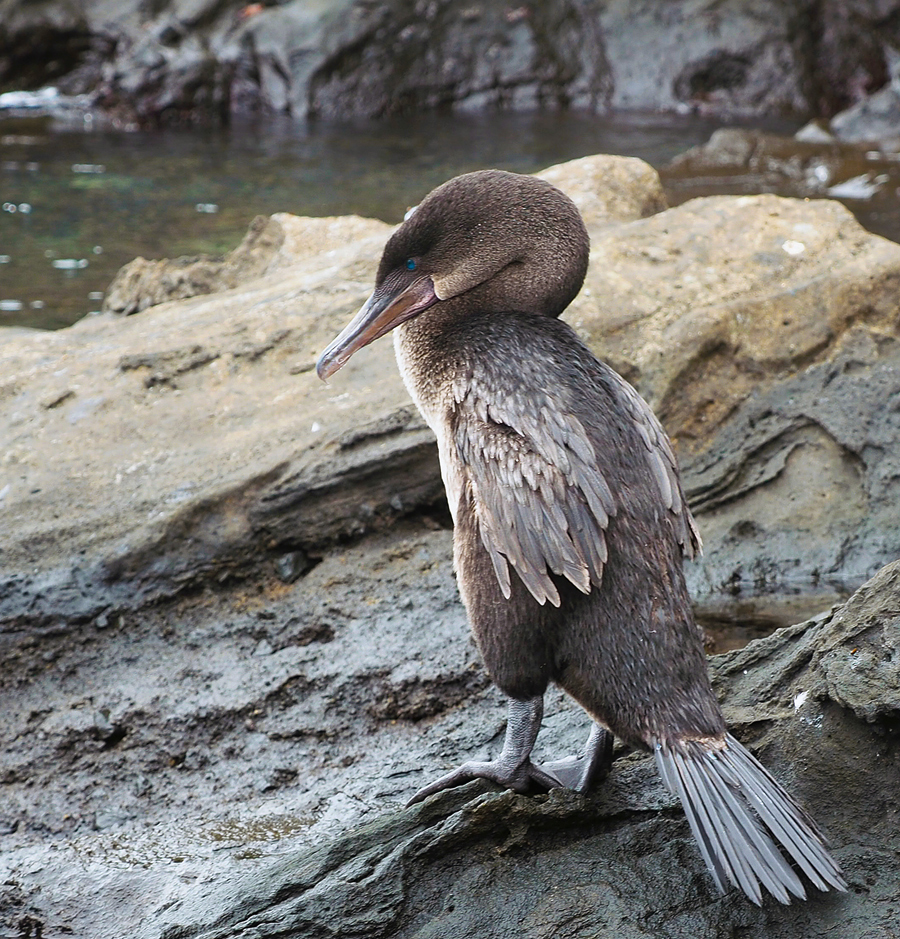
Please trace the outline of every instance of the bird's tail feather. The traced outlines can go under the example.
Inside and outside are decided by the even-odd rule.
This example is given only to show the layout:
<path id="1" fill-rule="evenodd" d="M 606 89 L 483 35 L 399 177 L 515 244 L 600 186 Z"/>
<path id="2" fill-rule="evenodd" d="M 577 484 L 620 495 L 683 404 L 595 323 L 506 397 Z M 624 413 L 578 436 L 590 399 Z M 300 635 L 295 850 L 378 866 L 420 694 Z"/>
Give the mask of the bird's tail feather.
<path id="1" fill-rule="evenodd" d="M 658 769 L 667 788 L 679 797 L 703 857 L 721 893 L 726 890 L 726 881 L 742 889 L 753 902 L 762 905 L 761 883 L 782 904 L 790 904 L 790 894 L 805 899 L 805 890 L 799 877 L 778 848 L 776 842 L 819 890 L 847 890 L 841 871 L 826 848 L 824 839 L 807 813 L 780 787 L 767 771 L 730 733 L 722 746 L 710 746 L 698 741 L 656 742 L 655 753 Z"/>

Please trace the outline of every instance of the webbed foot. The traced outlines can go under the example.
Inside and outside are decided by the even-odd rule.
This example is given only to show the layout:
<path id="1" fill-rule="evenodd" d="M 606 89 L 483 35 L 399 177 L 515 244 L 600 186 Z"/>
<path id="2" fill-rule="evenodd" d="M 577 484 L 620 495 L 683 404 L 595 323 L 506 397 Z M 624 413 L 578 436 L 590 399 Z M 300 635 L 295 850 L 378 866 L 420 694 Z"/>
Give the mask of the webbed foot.
<path id="1" fill-rule="evenodd" d="M 600 783 L 608 776 L 612 764 L 613 736 L 609 731 L 595 723 L 592 728 L 591 732 L 582 754 L 578 756 L 541 764 L 541 769 L 559 780 L 561 785 L 581 793 L 586 793 Z"/>
<path id="2" fill-rule="evenodd" d="M 527 792 L 535 785 L 546 790 L 562 785 L 556 777 L 531 761 L 530 755 L 540 728 L 543 715 L 543 696 L 538 696 L 527 700 L 509 699 L 508 718 L 503 749 L 498 759 L 488 762 L 469 762 L 418 791 L 407 805 L 419 803 L 436 792 L 463 784 L 475 778 L 485 778 L 518 792 Z"/>

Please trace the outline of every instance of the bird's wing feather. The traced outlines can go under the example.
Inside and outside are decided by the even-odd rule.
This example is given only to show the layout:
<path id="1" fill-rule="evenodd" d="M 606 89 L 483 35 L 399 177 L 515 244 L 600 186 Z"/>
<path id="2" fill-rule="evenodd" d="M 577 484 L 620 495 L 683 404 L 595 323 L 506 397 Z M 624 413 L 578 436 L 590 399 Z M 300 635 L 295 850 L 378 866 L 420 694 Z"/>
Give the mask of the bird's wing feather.
<path id="1" fill-rule="evenodd" d="M 702 541 L 697 526 L 687 505 L 681 485 L 677 462 L 667 435 L 650 407 L 632 386 L 610 369 L 607 374 L 613 381 L 620 401 L 642 440 L 649 466 L 658 486 L 664 504 L 674 517 L 676 534 L 683 553 L 689 559 L 702 552 Z"/>
<path id="2" fill-rule="evenodd" d="M 530 387 L 528 396 L 501 396 L 495 388 L 489 393 L 472 381 L 459 393 L 451 422 L 455 454 L 473 502 L 482 541 L 490 557 L 504 596 L 510 597 L 509 563 L 538 602 L 559 605 L 560 597 L 550 573 L 564 577 L 585 594 L 600 584 L 607 555 L 605 531 L 616 508 L 612 493 L 597 463 L 595 452 L 583 425 L 575 416 L 552 409 L 539 390 Z"/>

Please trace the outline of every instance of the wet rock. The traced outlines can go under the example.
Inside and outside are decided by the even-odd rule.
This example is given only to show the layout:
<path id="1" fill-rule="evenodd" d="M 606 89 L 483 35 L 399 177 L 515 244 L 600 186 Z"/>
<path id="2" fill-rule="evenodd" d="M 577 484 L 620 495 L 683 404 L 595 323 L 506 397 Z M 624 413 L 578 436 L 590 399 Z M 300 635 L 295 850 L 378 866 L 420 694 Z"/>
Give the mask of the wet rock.
<path id="1" fill-rule="evenodd" d="M 464 108 L 605 107 L 611 84 L 594 3 L 567 2 L 518 8 L 494 2 L 473 5 L 454 2 L 417 5 L 397 0 L 375 3 L 342 2 L 319 6 L 296 2 L 272 5 L 165 1 L 148 10 L 136 0 L 130 0 L 111 13 L 100 1 L 84 4 L 81 16 L 54 17 L 52 8 L 37 15 L 26 3 L 9 3 L 2 34 L 11 46 L 28 30 L 41 30 L 62 46 L 76 33 L 85 40 L 66 60 L 62 84 L 67 92 L 92 92 L 100 106 L 120 115 L 122 122 L 224 120 L 231 113 L 263 109 L 289 112 L 298 117 L 342 118 L 457 105 Z M 0 74 L 31 76 L 42 72 L 29 43 L 20 55 L 0 60 Z M 104 62 L 95 36 L 114 40 Z"/>
<path id="2" fill-rule="evenodd" d="M 793 138 L 752 130 L 729 128 L 715 131 L 708 142 L 677 156 L 663 171 L 667 185 L 678 195 L 679 201 L 689 198 L 700 177 L 706 191 L 720 184 L 732 191 L 739 186 L 750 192 L 770 191 L 797 197 L 816 197 L 827 195 L 835 198 L 868 199 L 881 190 L 900 183 L 900 172 L 890 152 L 875 151 L 836 139 L 816 125 L 811 123 Z M 852 180 L 857 186 L 842 190 Z"/>
<path id="3" fill-rule="evenodd" d="M 882 148 L 896 152 L 900 149 L 900 74 L 900 59 L 894 52 L 893 77 L 889 83 L 836 115 L 830 121 L 829 129 L 836 138 L 849 142 L 879 144 Z"/>
<path id="4" fill-rule="evenodd" d="M 122 123 L 222 121 L 232 114 L 262 110 L 289 112 L 299 118 L 345 118 L 451 107 L 467 110 L 561 108 L 701 111 L 712 114 L 833 114 L 883 86 L 889 77 L 896 0 L 865 4 L 836 0 L 798 5 L 790 0 L 729 0 L 711 5 L 680 0 L 666 4 L 561 0 L 547 5 L 455 0 L 413 4 L 407 0 L 349 1 L 318 5 L 295 1 L 273 4 L 162 0 L 151 5 L 133 0 L 114 5 L 92 0 L 77 5 L 6 0 L 0 34 L 0 86 L 32 89 L 55 83 L 68 95 L 86 94 Z"/>
<path id="5" fill-rule="evenodd" d="M 641 753 L 620 757 L 600 791 L 586 798 L 564 790 L 531 797 L 496 791 L 481 781 L 439 795 L 412 809 L 382 810 L 361 827 L 346 819 L 344 828 L 325 841 L 253 864 L 244 859 L 217 886 L 199 885 L 168 894 L 170 901 L 147 913 L 134 935 L 150 939 L 245 936 L 249 934 L 356 935 L 365 937 L 453 935 L 552 937 L 668 935 L 674 938 L 724 935 L 738 927 L 746 937 L 789 937 L 837 933 L 850 937 L 892 934 L 897 914 L 895 890 L 900 840 L 895 794 L 900 757 L 896 737 L 900 668 L 891 636 L 897 632 L 900 597 L 900 566 L 888 566 L 838 611 L 784 630 L 712 662 L 714 681 L 732 726 L 783 783 L 802 800 L 829 837 L 851 887 L 847 894 L 811 894 L 809 901 L 784 908 L 769 898 L 759 910 L 735 890 L 720 898 L 705 871 L 680 808 L 659 782 L 651 760 Z M 459 751 L 449 739 L 447 751 L 430 772 L 456 760 Z"/>

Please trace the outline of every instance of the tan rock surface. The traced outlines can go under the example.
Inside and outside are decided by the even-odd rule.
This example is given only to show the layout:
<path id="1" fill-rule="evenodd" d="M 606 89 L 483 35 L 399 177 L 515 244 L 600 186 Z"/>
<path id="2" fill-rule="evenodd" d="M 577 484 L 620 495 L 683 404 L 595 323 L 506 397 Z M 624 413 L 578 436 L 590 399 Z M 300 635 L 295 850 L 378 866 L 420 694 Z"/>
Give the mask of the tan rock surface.
<path id="1" fill-rule="evenodd" d="M 605 231 L 592 239 L 592 262 L 584 289 L 567 316 L 595 350 L 641 389 L 683 451 L 697 450 L 748 395 L 833 354 L 845 330 L 857 322 L 889 335 L 898 332 L 898 289 L 900 285 L 900 246 L 864 231 L 846 208 L 833 201 L 807 201 L 762 195 L 700 198 L 650 218 Z"/>
<path id="2" fill-rule="evenodd" d="M 548 167 L 537 175 L 566 192 L 578 207 L 592 236 L 607 226 L 648 217 L 666 209 L 668 204 L 658 174 L 645 162 L 636 158 L 601 155 L 594 155 Z"/>
<path id="3" fill-rule="evenodd" d="M 62 567 L 80 554 L 87 569 L 101 560 L 104 575 L 135 576 L 144 565 L 177 578 L 208 563 L 214 566 L 249 535 L 248 510 L 264 485 L 285 472 L 309 471 L 313 490 L 322 464 L 335 469 L 331 453 L 345 429 L 365 422 L 354 408 L 357 401 L 371 402 L 375 415 L 409 407 L 399 379 L 385 384 L 380 376 L 393 373 L 390 344 L 374 349 L 340 390 L 322 385 L 312 371 L 315 356 L 367 294 L 388 225 L 366 220 L 367 237 L 360 238 L 360 220 L 310 220 L 311 235 L 302 231 L 307 221 L 284 216 L 279 222 L 287 231 L 282 246 L 322 247 L 274 275 L 249 281 L 229 291 L 159 305 L 129 318 L 93 317 L 59 332 L 16 333 L 3 340 L 0 397 L 4 402 L 0 449 L 3 473 L 0 521 L 6 533 L 2 565 L 7 574 Z M 366 446 L 358 443 L 343 467 L 352 466 Z M 277 268 L 284 258 L 276 253 L 271 260 Z M 346 238 L 327 235 L 343 228 Z"/>

